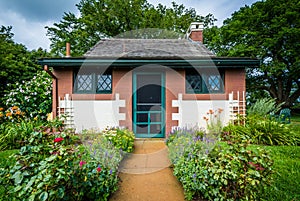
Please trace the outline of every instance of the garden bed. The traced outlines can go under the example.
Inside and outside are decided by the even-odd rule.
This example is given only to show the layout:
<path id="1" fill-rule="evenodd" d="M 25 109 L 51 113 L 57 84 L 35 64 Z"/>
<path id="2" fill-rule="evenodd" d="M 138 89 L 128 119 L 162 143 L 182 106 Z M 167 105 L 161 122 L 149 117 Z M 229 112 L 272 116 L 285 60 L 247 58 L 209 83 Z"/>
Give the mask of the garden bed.
<path id="1" fill-rule="evenodd" d="M 87 135 L 89 140 L 83 139 L 84 134 L 80 135 L 64 129 L 50 126 L 48 125 L 33 132 L 25 145 L 21 147 L 19 151 L 4 151 L 0 156 L 5 157 L 12 154 L 12 157 L 5 163 L 1 163 L 0 172 L 0 197 L 5 200 L 10 200 L 10 198 L 20 198 L 30 200 L 107 200 L 111 194 L 118 188 L 118 167 L 123 157 L 123 151 L 132 151 L 133 147 L 134 136 L 132 132 L 120 129 L 110 129 L 101 133 L 89 132 Z"/>

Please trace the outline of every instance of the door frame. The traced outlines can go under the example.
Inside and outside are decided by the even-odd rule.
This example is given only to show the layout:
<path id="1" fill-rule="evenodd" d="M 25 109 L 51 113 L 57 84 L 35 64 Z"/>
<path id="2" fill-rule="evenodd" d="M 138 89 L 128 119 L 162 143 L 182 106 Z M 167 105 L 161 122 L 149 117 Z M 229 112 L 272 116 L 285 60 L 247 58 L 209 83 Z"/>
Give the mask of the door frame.
<path id="1" fill-rule="evenodd" d="M 132 106 L 132 113 L 133 119 L 132 124 L 133 131 L 136 137 L 139 138 L 164 138 L 165 136 L 165 132 L 166 122 L 165 118 L 166 114 L 165 101 L 166 103 L 165 94 L 165 73 L 160 71 L 152 71 L 146 72 L 142 71 L 144 72 L 133 72 L 132 87 L 133 85 Z M 159 134 L 140 134 L 136 133 L 137 124 L 137 92 L 137 76 L 140 75 L 160 75 L 161 77 L 161 106 L 162 110 L 161 113 L 161 133 Z M 152 123 L 148 122 L 148 126 Z"/>

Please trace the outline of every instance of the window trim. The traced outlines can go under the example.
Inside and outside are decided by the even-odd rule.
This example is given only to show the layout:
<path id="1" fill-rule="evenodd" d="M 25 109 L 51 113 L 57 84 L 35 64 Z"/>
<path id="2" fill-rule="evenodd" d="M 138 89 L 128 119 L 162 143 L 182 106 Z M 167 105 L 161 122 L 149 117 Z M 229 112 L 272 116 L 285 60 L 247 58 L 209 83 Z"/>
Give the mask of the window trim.
<path id="1" fill-rule="evenodd" d="M 77 76 L 79 72 L 79 70 L 74 70 L 73 73 L 73 93 L 76 94 L 112 94 L 113 88 L 113 79 L 112 70 L 108 70 L 103 73 L 99 73 L 92 71 L 80 74 L 83 75 L 92 75 L 92 89 L 90 90 L 78 90 L 76 81 L 77 83 Z M 98 85 L 98 75 L 110 75 L 111 77 L 111 90 L 103 90 L 97 91 Z"/>

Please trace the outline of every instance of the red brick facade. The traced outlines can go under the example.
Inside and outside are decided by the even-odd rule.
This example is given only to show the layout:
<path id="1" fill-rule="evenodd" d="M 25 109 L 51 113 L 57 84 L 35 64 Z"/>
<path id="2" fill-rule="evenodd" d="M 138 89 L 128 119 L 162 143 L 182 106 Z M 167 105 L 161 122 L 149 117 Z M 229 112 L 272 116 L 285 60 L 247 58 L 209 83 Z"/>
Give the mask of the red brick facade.
<path id="1" fill-rule="evenodd" d="M 115 69 L 112 72 L 112 83 L 113 89 L 112 94 L 73 94 L 73 73 L 72 68 L 60 68 L 58 69 L 54 69 L 53 73 L 57 79 L 53 83 L 53 111 L 56 116 L 56 109 L 58 104 L 57 97 L 63 98 L 66 94 L 70 95 L 72 100 L 113 100 L 116 93 L 120 94 L 120 99 L 125 101 L 125 107 L 120 108 L 119 112 L 126 114 L 126 120 L 122 120 L 119 122 L 119 126 L 123 126 L 132 129 L 132 91 L 133 87 L 132 80 L 132 69 L 127 68 Z M 245 70 L 240 68 L 229 68 L 225 70 L 225 80 L 224 89 L 225 93 L 219 94 L 185 94 L 185 69 L 176 70 L 168 68 L 165 71 L 165 99 L 166 97 L 165 108 L 166 133 L 169 133 L 172 127 L 178 125 L 177 121 L 172 120 L 172 113 L 177 113 L 178 108 L 172 107 L 172 100 L 177 100 L 179 93 L 183 94 L 183 100 L 228 100 L 228 94 L 234 91 L 245 91 Z"/>

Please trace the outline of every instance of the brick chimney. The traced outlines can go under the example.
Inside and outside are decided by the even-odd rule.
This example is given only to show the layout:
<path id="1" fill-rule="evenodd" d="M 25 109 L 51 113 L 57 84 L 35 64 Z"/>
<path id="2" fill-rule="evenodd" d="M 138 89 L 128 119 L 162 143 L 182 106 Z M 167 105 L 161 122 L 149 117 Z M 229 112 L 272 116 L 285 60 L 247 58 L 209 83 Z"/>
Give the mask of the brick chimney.
<path id="1" fill-rule="evenodd" d="M 203 30 L 204 26 L 202 22 L 192 22 L 187 32 L 187 37 L 194 41 L 200 42 L 203 43 Z"/>
<path id="2" fill-rule="evenodd" d="M 71 57 L 71 46 L 69 42 L 67 42 L 66 45 L 66 57 Z"/>

